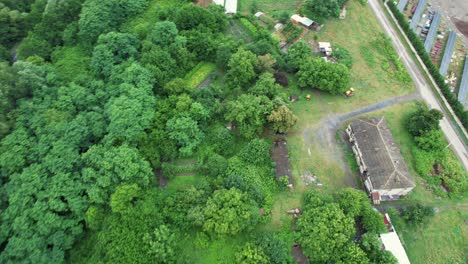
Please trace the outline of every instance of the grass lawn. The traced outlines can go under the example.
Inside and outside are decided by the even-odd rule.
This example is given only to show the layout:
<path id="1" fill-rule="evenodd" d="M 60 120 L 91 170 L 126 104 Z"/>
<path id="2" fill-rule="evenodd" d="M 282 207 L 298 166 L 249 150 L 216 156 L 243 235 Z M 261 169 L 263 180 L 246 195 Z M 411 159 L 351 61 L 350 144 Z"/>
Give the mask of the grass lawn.
<path id="1" fill-rule="evenodd" d="M 190 71 L 184 78 L 188 86 L 188 87 L 193 89 L 195 88 L 207 78 L 212 72 L 216 70 L 216 65 L 212 63 L 206 62 L 199 62 L 197 66 Z"/>
<path id="2" fill-rule="evenodd" d="M 271 16 L 273 12 L 278 11 L 286 11 L 291 14 L 295 13 L 297 8 L 304 0 L 289 0 L 285 1 L 271 0 L 239 0 L 239 6 L 238 8 L 240 12 L 245 13 L 251 13 L 252 5 L 254 3 L 256 3 L 258 7 L 258 11 L 262 11 L 269 14 Z"/>

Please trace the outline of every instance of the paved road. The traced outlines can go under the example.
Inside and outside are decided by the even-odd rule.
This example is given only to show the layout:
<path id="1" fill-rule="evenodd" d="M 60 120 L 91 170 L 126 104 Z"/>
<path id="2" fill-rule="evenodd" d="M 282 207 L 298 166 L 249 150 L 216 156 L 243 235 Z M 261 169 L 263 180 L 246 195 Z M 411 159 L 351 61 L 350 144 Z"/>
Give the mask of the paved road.
<path id="1" fill-rule="evenodd" d="M 378 1 L 381 0 L 369 0 L 369 5 L 383 27 L 385 32 L 392 40 L 395 48 L 401 59 L 411 76 L 423 100 L 427 103 L 429 107 L 437 109 L 443 112 L 445 117 L 441 120 L 440 125 L 451 147 L 460 160 L 466 171 L 468 171 L 468 151 L 462 140 L 458 135 L 448 120 L 447 115 L 430 86 L 417 66 L 415 62 L 406 49 L 396 30 L 385 14 L 383 8 Z"/>

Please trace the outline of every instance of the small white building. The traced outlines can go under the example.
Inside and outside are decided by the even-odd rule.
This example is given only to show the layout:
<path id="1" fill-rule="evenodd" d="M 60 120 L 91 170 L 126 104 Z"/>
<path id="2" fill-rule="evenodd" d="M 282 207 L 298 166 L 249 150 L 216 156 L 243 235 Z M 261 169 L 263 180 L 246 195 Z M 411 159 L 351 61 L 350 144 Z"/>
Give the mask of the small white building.
<path id="1" fill-rule="evenodd" d="M 214 3 L 218 5 L 224 6 L 226 11 L 226 14 L 233 14 L 237 13 L 237 10 L 238 0 L 213 0 Z"/>
<path id="2" fill-rule="evenodd" d="M 310 19 L 306 17 L 303 17 L 298 14 L 295 14 L 291 16 L 291 21 L 296 24 L 300 24 L 305 27 L 311 29 L 315 22 Z"/>
<path id="3" fill-rule="evenodd" d="M 411 175 L 398 147 L 395 142 L 391 133 L 383 117 L 379 118 L 375 118 L 362 119 L 353 121 L 346 130 L 349 137 L 356 160 L 359 167 L 362 179 L 367 190 L 372 196 L 374 204 L 381 200 L 395 200 L 408 194 L 415 186 L 414 180 Z"/>
<path id="4" fill-rule="evenodd" d="M 282 30 L 281 29 L 283 26 L 283 24 L 281 23 L 277 23 L 274 27 L 276 31 Z"/>
<path id="5" fill-rule="evenodd" d="M 329 56 L 331 55 L 333 50 L 332 51 L 332 47 L 330 43 L 328 42 L 319 42 L 318 45 L 319 43 L 319 47 L 320 53 L 321 51 L 324 55 Z"/>
<path id="6" fill-rule="evenodd" d="M 262 12 L 258 12 L 253 15 L 257 18 L 258 18 L 263 15 L 265 14 Z"/>

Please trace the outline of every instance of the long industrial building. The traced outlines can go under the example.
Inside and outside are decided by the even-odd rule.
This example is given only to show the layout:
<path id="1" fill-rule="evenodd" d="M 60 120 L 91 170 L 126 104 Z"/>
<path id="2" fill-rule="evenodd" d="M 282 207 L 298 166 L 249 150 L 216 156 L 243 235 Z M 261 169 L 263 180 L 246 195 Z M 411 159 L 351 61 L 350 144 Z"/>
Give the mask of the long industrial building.
<path id="1" fill-rule="evenodd" d="M 417 7 L 415 12 L 412 17 L 411 23 L 410 24 L 410 28 L 414 30 L 412 31 L 416 31 L 417 27 L 422 16 L 422 14 L 425 8 L 427 0 L 420 0 Z"/>
<path id="2" fill-rule="evenodd" d="M 428 52 L 430 52 L 437 34 L 437 30 L 439 26 L 441 20 L 441 16 L 440 12 L 436 12 L 431 22 L 430 28 L 428 33 L 424 44 L 425 46 L 425 50 Z"/>
<path id="3" fill-rule="evenodd" d="M 448 69 L 450 65 L 455 46 L 457 35 L 455 31 L 451 31 L 445 47 L 444 56 L 443 56 L 439 71 L 442 76 L 444 77 L 447 75 Z"/>
<path id="4" fill-rule="evenodd" d="M 460 84 L 458 96 L 458 100 L 464 105 L 465 109 L 467 109 L 467 105 L 468 89 L 468 54 L 465 59 L 464 71 L 463 72 L 462 79 Z"/>

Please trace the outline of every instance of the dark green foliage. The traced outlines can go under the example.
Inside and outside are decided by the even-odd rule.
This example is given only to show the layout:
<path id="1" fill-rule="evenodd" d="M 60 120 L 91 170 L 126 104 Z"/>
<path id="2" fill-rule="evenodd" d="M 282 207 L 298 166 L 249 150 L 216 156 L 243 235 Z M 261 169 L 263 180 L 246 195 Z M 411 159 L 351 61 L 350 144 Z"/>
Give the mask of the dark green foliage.
<path id="1" fill-rule="evenodd" d="M 52 51 L 52 47 L 49 42 L 48 42 L 41 37 L 34 33 L 30 32 L 27 37 L 23 40 L 18 48 L 17 52 L 20 59 L 25 59 L 31 56 L 35 55 L 45 59 L 48 59 Z"/>
<path id="2" fill-rule="evenodd" d="M 315 0 L 307 0 L 302 7 L 302 11 L 312 19 L 319 23 L 323 23 L 325 19 L 330 18 L 338 18 L 341 10 L 341 7 L 345 4 L 346 0 L 331 0 L 327 1 Z"/>
<path id="3" fill-rule="evenodd" d="M 224 174 L 226 170 L 228 165 L 228 161 L 224 157 L 220 155 L 215 153 L 211 153 L 211 155 L 206 155 L 202 160 L 200 170 L 203 175 L 214 178 Z"/>
<path id="4" fill-rule="evenodd" d="M 291 262 L 290 249 L 289 245 L 279 238 L 278 234 L 272 233 L 266 233 L 261 235 L 256 239 L 256 243 L 262 250 L 264 254 L 268 257 L 270 261 L 269 263 L 276 264 L 282 264 Z"/>
<path id="5" fill-rule="evenodd" d="M 0 28 L 0 45 L 3 45 L 7 47 L 11 47 L 24 36 L 27 31 L 26 14 L 18 11 L 13 8 L 6 6 L 2 3 L 0 3 L 0 22 L 2 26 Z"/>
<path id="6" fill-rule="evenodd" d="M 425 50 L 423 43 L 419 37 L 410 27 L 406 19 L 402 13 L 398 10 L 396 4 L 392 1 L 387 1 L 387 4 L 410 41 L 421 59 L 428 69 L 430 74 L 431 74 L 442 93 L 465 128 L 468 127 L 468 112 L 464 110 L 463 106 L 458 100 L 454 94 L 450 91 L 449 86 L 445 83 L 445 79 L 440 73 L 438 68 L 433 64 L 429 55 Z"/>
<path id="7" fill-rule="evenodd" d="M 108 78 L 112 74 L 113 66 L 121 63 L 129 59 L 136 57 L 138 53 L 139 43 L 138 39 L 134 36 L 130 34 L 124 33 L 111 32 L 99 37 L 97 44 L 98 44 L 94 49 L 91 63 L 91 67 L 94 71 L 96 75 Z"/>
<path id="8" fill-rule="evenodd" d="M 382 233 L 386 231 L 387 230 L 385 225 L 384 224 L 383 219 L 383 215 L 379 212 L 375 210 L 374 210 L 369 206 L 367 206 L 362 212 L 361 214 L 362 218 L 362 223 L 364 227 L 367 232 L 376 233 Z"/>
<path id="9" fill-rule="evenodd" d="M 154 27 L 151 33 L 148 37 L 150 41 L 152 41 L 154 44 L 163 46 L 167 46 L 175 42 L 178 32 L 176 25 L 172 22 L 168 21 L 164 21 L 162 22 L 157 22 Z"/>
<path id="10" fill-rule="evenodd" d="M 225 16 L 222 8 L 216 6 L 212 6 L 206 9 L 194 4 L 189 4 L 191 5 L 186 5 L 178 9 L 174 20 L 179 30 L 189 30 L 198 28 L 203 27 L 213 32 L 220 32 L 224 31 L 227 25 L 227 20 Z"/>
<path id="11" fill-rule="evenodd" d="M 85 44 L 94 43 L 101 34 L 116 30 L 121 23 L 128 17 L 141 13 L 146 7 L 148 3 L 148 0 L 125 1 L 126 0 L 87 0 L 83 5 L 79 21 L 79 37 Z"/>
<path id="12" fill-rule="evenodd" d="M 409 205 L 408 207 L 404 208 L 401 215 L 404 220 L 408 223 L 414 225 L 418 225 L 424 223 L 428 218 L 433 216 L 434 214 L 434 210 L 432 207 L 421 205 L 423 204 L 416 204 L 414 205 Z"/>
<path id="13" fill-rule="evenodd" d="M 439 121 L 443 118 L 443 114 L 439 111 L 435 109 L 430 110 L 420 104 L 416 112 L 410 115 L 407 122 L 407 127 L 409 132 L 414 136 L 420 136 L 426 132 L 439 129 Z"/>
<path id="14" fill-rule="evenodd" d="M 297 74 L 299 79 L 299 84 L 301 87 L 316 88 L 330 93 L 336 95 L 344 93 L 349 88 L 350 74 L 348 69 L 345 65 L 334 63 L 328 63 L 323 60 L 319 58 L 320 59 L 310 59 L 305 62 L 299 66 L 299 70 Z"/>

